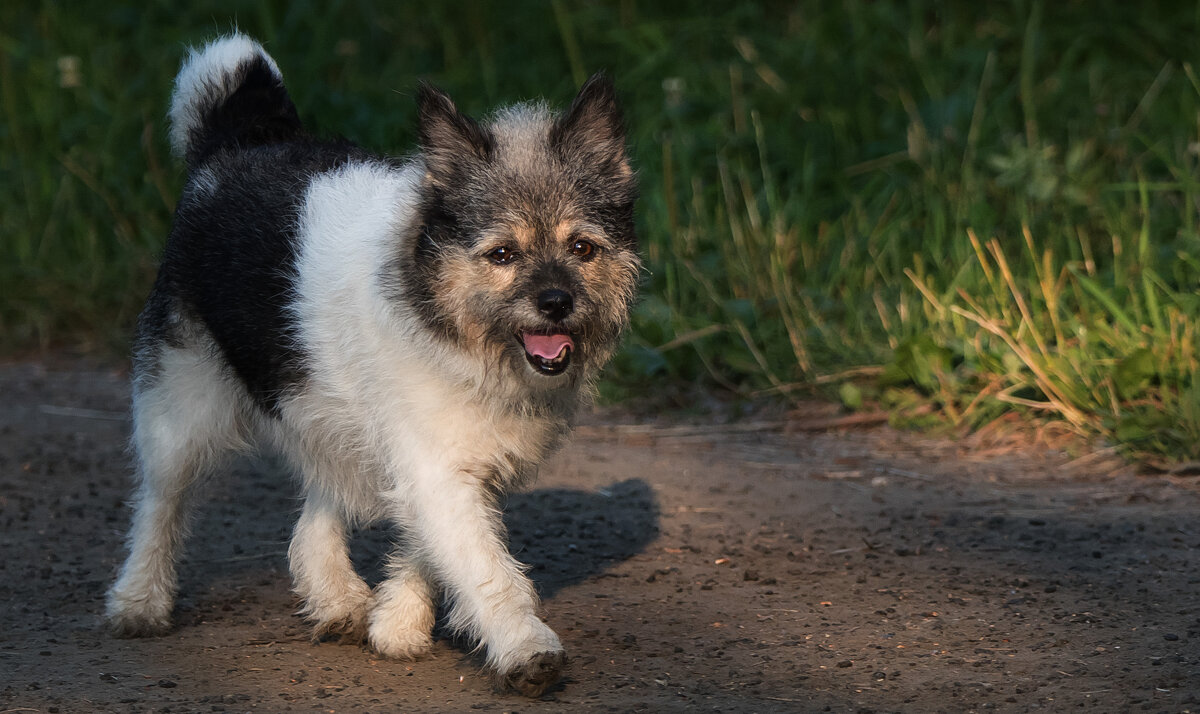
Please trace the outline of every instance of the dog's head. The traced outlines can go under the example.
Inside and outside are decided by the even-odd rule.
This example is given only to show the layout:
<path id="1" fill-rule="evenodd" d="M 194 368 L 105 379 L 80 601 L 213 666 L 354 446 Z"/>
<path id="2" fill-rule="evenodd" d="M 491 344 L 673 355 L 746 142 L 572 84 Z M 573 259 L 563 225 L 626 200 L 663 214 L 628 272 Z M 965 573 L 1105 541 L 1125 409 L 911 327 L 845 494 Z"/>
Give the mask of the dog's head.
<path id="1" fill-rule="evenodd" d="M 424 167 L 422 221 L 405 261 L 410 267 L 404 280 L 409 301 L 424 323 L 443 339 L 481 359 L 484 365 L 506 366 L 533 383 L 550 387 L 576 383 L 609 359 L 627 322 L 638 280 L 639 265 L 633 215 L 637 183 L 627 157 L 621 116 L 610 80 L 598 74 L 587 81 L 568 110 L 556 115 L 539 103 L 506 108 L 480 124 L 461 113 L 447 95 L 425 84 L 419 89 L 420 135 Z"/>

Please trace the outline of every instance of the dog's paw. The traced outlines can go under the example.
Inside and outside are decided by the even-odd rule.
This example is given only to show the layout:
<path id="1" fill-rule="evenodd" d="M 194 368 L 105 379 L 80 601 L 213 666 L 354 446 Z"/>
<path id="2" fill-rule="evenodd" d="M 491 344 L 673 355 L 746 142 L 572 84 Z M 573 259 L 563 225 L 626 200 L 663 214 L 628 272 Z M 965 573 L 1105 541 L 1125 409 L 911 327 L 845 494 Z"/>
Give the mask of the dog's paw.
<path id="1" fill-rule="evenodd" d="M 368 628 L 368 645 L 382 656 L 395 659 L 415 659 L 427 653 L 433 646 L 432 632 L 434 623 L 434 612 L 431 602 L 415 599 L 405 603 L 393 598 L 381 598 L 371 613 Z"/>
<path id="2" fill-rule="evenodd" d="M 383 582 L 376 591 L 374 604 L 370 614 L 368 629 L 368 643 L 375 651 L 386 657 L 397 659 L 415 659 L 427 653 L 433 646 L 432 632 L 435 622 L 435 610 L 432 588 L 413 571 L 401 573 Z"/>
<path id="3" fill-rule="evenodd" d="M 496 688 L 502 692 L 513 692 L 531 698 L 540 697 L 560 680 L 567 664 L 567 658 L 564 651 L 556 651 L 538 652 L 525 661 L 505 672 L 497 672 L 495 679 Z"/>
<path id="4" fill-rule="evenodd" d="M 313 643 L 332 641 L 343 645 L 348 644 L 353 645 L 363 643 L 366 637 L 367 629 L 366 624 L 367 620 L 365 611 L 348 613 L 340 618 L 320 620 L 313 623 L 312 638 Z"/>
<path id="5" fill-rule="evenodd" d="M 433 643 L 432 634 L 413 628 L 398 628 L 386 629 L 372 625 L 368 635 L 368 644 L 374 651 L 383 656 L 391 659 L 410 660 L 416 659 L 426 654 L 431 650 Z"/>
<path id="6" fill-rule="evenodd" d="M 108 631 L 115 637 L 156 637 L 167 634 L 170 630 L 170 619 L 157 619 L 137 617 L 120 616 L 108 618 Z"/>
<path id="7" fill-rule="evenodd" d="M 148 616 L 140 613 L 110 611 L 106 616 L 107 628 L 113 636 L 121 638 L 130 638 L 160 636 L 169 632 L 173 626 L 169 615 Z"/>
<path id="8" fill-rule="evenodd" d="M 106 605 L 105 617 L 109 631 L 115 636 L 125 638 L 157 636 L 165 634 L 172 629 L 171 613 L 173 606 L 173 598 L 158 592 L 135 591 L 130 588 L 122 588 L 119 583 L 108 594 Z"/>
<path id="9" fill-rule="evenodd" d="M 360 644 L 364 642 L 367 632 L 368 614 L 372 604 L 372 592 L 361 580 L 354 580 L 337 589 L 309 595 L 300 610 L 300 614 L 312 625 L 312 639 L 313 643 L 331 641 L 341 644 Z"/>

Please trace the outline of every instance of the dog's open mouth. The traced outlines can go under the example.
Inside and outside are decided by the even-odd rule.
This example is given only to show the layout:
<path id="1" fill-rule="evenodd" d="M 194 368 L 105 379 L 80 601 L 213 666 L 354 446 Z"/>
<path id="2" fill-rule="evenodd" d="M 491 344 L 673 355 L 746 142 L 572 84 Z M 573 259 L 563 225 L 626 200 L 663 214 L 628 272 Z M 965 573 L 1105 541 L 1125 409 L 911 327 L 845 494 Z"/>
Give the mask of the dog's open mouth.
<path id="1" fill-rule="evenodd" d="M 539 373 L 552 376 L 563 373 L 569 365 L 572 353 L 575 348 L 574 342 L 569 335 L 564 333 L 544 334 L 526 333 L 521 334 L 521 340 L 528 361 Z"/>

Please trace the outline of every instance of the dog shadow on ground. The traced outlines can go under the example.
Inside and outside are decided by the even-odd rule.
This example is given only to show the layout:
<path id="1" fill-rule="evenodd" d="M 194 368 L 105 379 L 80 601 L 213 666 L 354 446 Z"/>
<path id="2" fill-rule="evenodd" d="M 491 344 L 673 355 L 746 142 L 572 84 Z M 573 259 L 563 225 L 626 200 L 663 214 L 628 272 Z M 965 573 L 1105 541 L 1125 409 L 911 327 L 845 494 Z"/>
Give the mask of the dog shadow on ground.
<path id="1" fill-rule="evenodd" d="M 300 605 L 289 592 L 291 581 L 287 571 L 286 548 L 298 511 L 295 489 L 286 474 L 250 464 L 223 484 L 199 509 L 195 536 L 189 540 L 189 555 L 180 567 L 182 586 L 175 621 L 184 626 L 227 619 L 247 602 L 261 603 L 266 612 L 282 613 Z M 614 566 L 642 552 L 660 535 L 660 509 L 656 495 L 648 482 L 636 478 L 612 483 L 594 490 L 543 488 L 509 495 L 502 505 L 512 554 L 526 566 L 541 598 L 548 601 L 567 588 L 601 575 Z M 386 523 L 355 530 L 349 543 L 355 568 L 371 587 L 377 585 L 385 575 L 385 566 L 398 534 Z M 446 605 L 440 603 L 435 636 L 463 652 L 472 652 L 475 644 L 446 629 Z M 478 652 L 468 657 L 482 667 Z"/>
<path id="2" fill-rule="evenodd" d="M 529 575 L 535 583 L 542 598 L 549 599 L 563 589 L 605 572 L 611 565 L 625 560 L 641 552 L 658 536 L 660 514 L 656 496 L 648 483 L 640 479 L 628 479 L 593 491 L 559 488 L 545 488 L 509 495 L 503 505 L 504 519 L 510 538 L 510 550 L 519 561 L 529 566 Z M 363 530 L 356 534 L 352 544 L 353 561 L 372 587 L 384 576 L 382 566 L 393 542 L 392 529 L 380 526 Z"/>
<path id="3" fill-rule="evenodd" d="M 510 549 L 517 559 L 531 566 L 530 574 L 543 598 L 551 598 L 562 589 L 604 572 L 611 564 L 625 560 L 641 552 L 659 535 L 659 508 L 655 494 L 648 483 L 638 478 L 614 483 L 595 492 L 559 488 L 536 490 L 511 496 L 508 501 L 505 518 L 510 534 Z"/>
<path id="4" fill-rule="evenodd" d="M 611 566 L 642 552 L 659 535 L 660 513 L 656 495 L 648 482 L 636 478 L 615 482 L 597 489 L 543 488 L 508 495 L 501 504 L 511 552 L 528 570 L 542 598 L 551 598 L 562 589 L 602 574 Z M 188 540 L 188 555 L 181 567 L 182 595 L 185 602 L 208 588 L 214 579 L 243 583 L 266 569 L 287 573 L 286 550 L 298 512 L 297 490 L 286 472 L 272 465 L 252 461 L 210 490 L 217 491 L 201 501 L 193 537 Z M 350 537 L 350 551 L 356 570 L 373 587 L 385 577 L 385 565 L 399 534 L 387 523 L 356 529 Z"/>

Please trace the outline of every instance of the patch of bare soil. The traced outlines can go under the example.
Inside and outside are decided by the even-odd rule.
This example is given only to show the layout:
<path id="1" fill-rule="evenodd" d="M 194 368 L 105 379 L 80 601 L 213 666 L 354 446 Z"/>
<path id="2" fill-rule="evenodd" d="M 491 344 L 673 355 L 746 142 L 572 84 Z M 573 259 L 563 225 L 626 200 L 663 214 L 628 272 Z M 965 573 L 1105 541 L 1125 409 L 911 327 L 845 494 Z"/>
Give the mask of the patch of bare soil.
<path id="1" fill-rule="evenodd" d="M 1200 711 L 1200 497 L 1190 481 L 1090 473 L 1088 464 L 1036 447 L 988 454 L 883 428 L 817 432 L 669 426 L 630 429 L 602 410 L 593 416 L 530 491 L 508 499 L 512 548 L 541 588 L 547 622 L 559 632 L 572 660 L 566 682 L 538 702 L 494 694 L 469 648 L 442 633 L 432 656 L 412 663 L 383 660 L 357 647 L 310 643 L 290 590 L 284 551 L 298 505 L 293 484 L 270 465 L 246 465 L 212 483 L 183 563 L 175 630 L 165 638 L 113 640 L 99 623 L 104 592 L 120 560 L 128 519 L 127 382 L 121 373 L 99 369 L 22 364 L 0 367 L 0 693 L 0 711 L 84 712 L 305 711 L 739 711 Z M 370 579 L 388 542 L 385 531 L 367 531 L 356 536 L 356 560 Z"/>

